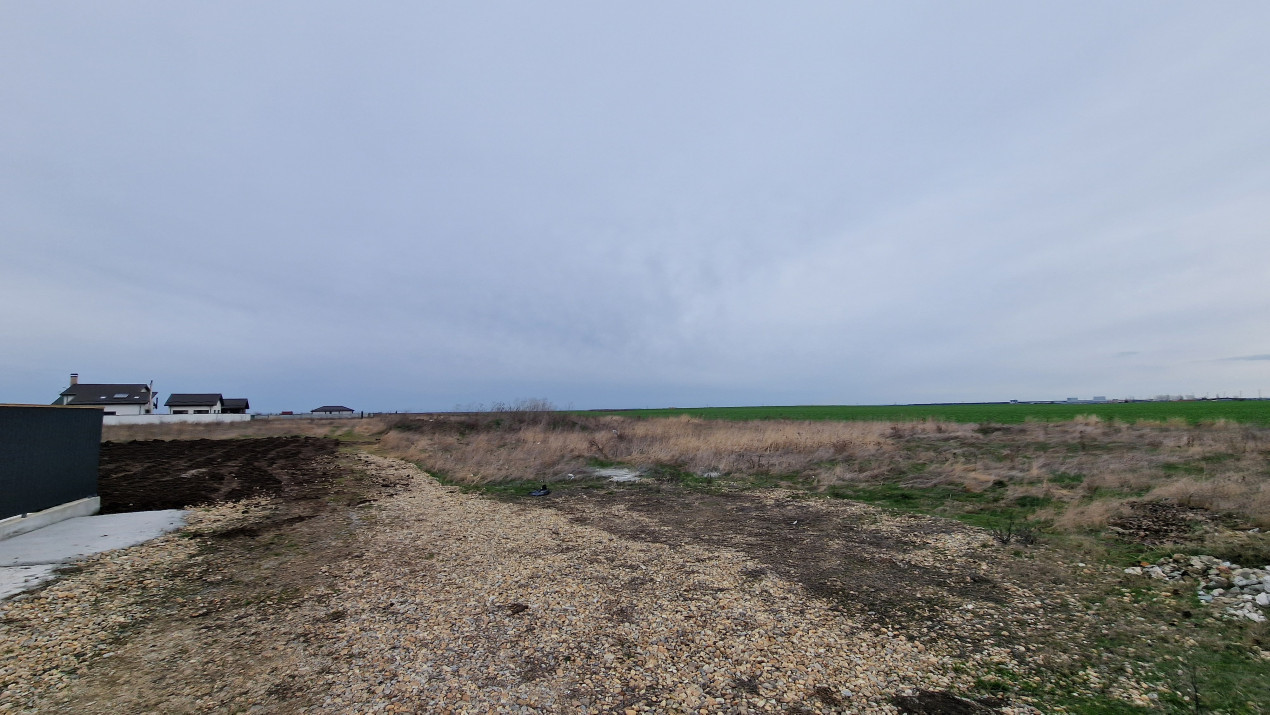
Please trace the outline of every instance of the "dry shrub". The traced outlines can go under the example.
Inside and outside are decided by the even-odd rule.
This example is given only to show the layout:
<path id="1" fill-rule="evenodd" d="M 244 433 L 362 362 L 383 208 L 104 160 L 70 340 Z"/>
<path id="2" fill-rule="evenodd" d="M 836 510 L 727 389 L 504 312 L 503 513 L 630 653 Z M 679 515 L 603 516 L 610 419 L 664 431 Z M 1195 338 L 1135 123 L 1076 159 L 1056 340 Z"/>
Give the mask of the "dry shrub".
<path id="1" fill-rule="evenodd" d="M 989 468 L 979 464 L 968 464 L 960 459 L 951 464 L 932 470 L 929 477 L 922 486 L 936 486 L 942 484 L 957 483 L 970 492 L 983 492 L 1002 480 L 999 475 L 992 472 Z"/>
<path id="2" fill-rule="evenodd" d="M 1144 497 L 1150 501 L 1167 501 L 1181 505 L 1202 508 L 1210 511 L 1237 514 L 1247 518 L 1258 527 L 1270 527 L 1270 480 L 1263 476 L 1259 477 L 1245 475 L 1224 475 L 1202 481 L 1190 477 L 1174 479 L 1155 487 Z"/>
<path id="3" fill-rule="evenodd" d="M 1125 471 L 1112 467 L 1106 471 L 1097 472 L 1085 480 L 1081 486 L 1081 490 L 1087 495 L 1094 495 L 1100 490 L 1121 493 L 1137 493 L 1146 491 L 1157 478 L 1148 472 L 1135 470 Z"/>
<path id="4" fill-rule="evenodd" d="M 1124 505 L 1127 499 L 1101 499 L 1096 501 L 1072 505 L 1060 513 L 1056 513 L 1053 519 L 1054 526 L 1065 531 L 1072 531 L 1093 530 L 1105 528 L 1111 519 L 1125 513 Z"/>

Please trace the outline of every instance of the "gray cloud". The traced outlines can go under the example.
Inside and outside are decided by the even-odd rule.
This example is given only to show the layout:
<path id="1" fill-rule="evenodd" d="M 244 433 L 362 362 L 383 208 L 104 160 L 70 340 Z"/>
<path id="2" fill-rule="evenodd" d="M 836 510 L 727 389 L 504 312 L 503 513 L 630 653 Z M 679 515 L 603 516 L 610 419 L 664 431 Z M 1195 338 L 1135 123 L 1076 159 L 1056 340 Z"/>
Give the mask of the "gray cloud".
<path id="1" fill-rule="evenodd" d="M 1201 8 L 1081 5 L 850 7 L 829 3 L 777 10 L 756 4 L 626 9 L 567 2 L 530 8 L 511 3 L 392 9 L 236 4 L 211 7 L 12 6 L 0 34 L 0 301 L 0 400 L 51 401 L 70 370 L 96 381 L 155 379 L 161 391 L 241 391 L 266 410 L 337 401 L 368 409 L 422 409 L 541 395 L 578 406 L 901 401 L 1240 391 L 1265 381 L 1251 360 L 1212 362 L 1207 356 L 1251 354 L 1270 325 L 1265 279 L 1270 107 L 1270 53 L 1255 30 L 1270 13 L 1255 2 L 1221 15 Z"/>

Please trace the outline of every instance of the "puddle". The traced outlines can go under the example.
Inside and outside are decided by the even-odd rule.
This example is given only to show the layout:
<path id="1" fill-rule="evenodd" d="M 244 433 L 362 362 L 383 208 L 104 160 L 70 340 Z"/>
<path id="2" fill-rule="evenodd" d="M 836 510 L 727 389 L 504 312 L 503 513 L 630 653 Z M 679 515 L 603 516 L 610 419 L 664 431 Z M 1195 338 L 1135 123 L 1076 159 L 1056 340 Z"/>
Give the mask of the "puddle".
<path id="1" fill-rule="evenodd" d="M 594 471 L 595 476 L 606 478 L 608 482 L 623 483 L 633 483 L 642 481 L 642 478 L 637 470 L 625 468 L 603 468 Z"/>

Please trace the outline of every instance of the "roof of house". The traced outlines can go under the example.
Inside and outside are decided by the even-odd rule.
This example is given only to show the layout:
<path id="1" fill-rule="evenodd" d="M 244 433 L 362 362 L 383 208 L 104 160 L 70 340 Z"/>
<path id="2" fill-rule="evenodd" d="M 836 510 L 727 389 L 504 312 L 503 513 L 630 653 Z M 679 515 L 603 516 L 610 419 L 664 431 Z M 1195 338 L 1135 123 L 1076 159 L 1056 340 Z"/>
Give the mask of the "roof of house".
<path id="1" fill-rule="evenodd" d="M 328 406 L 330 405 L 317 408 L 311 411 L 315 413 L 321 412 L 325 413 L 338 412 L 353 412 L 353 409 L 343 406 Z"/>
<path id="2" fill-rule="evenodd" d="M 81 383 L 70 386 L 60 393 L 60 397 L 70 397 L 66 404 L 75 405 L 144 404 L 148 404 L 151 398 L 151 388 L 146 384 L 94 384 Z"/>
<path id="3" fill-rule="evenodd" d="M 228 409 L 250 409 L 248 398 L 223 398 L 223 408 Z"/>
<path id="4" fill-rule="evenodd" d="M 213 406 L 223 399 L 220 393 L 172 393 L 165 402 L 165 406 L 191 407 L 196 406 Z"/>

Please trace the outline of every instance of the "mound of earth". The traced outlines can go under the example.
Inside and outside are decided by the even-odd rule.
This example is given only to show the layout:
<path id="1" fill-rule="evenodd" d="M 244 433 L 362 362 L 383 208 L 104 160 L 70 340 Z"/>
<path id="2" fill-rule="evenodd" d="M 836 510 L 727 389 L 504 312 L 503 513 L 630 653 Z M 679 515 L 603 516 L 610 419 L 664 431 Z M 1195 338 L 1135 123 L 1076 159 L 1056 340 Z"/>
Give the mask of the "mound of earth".
<path id="1" fill-rule="evenodd" d="M 1127 512 L 1108 521 L 1109 531 L 1125 539 L 1152 546 L 1184 541 L 1195 533 L 1197 529 L 1210 522 L 1212 517 L 1211 513 L 1199 508 L 1161 502 L 1127 502 Z"/>
<path id="2" fill-rule="evenodd" d="M 325 493 L 337 468 L 335 463 L 339 443 L 333 440 L 310 437 L 273 437 L 249 439 L 109 442 L 101 444 L 98 487 L 102 514 L 178 508 L 257 496 L 277 496 L 289 501 L 316 498 Z"/>

